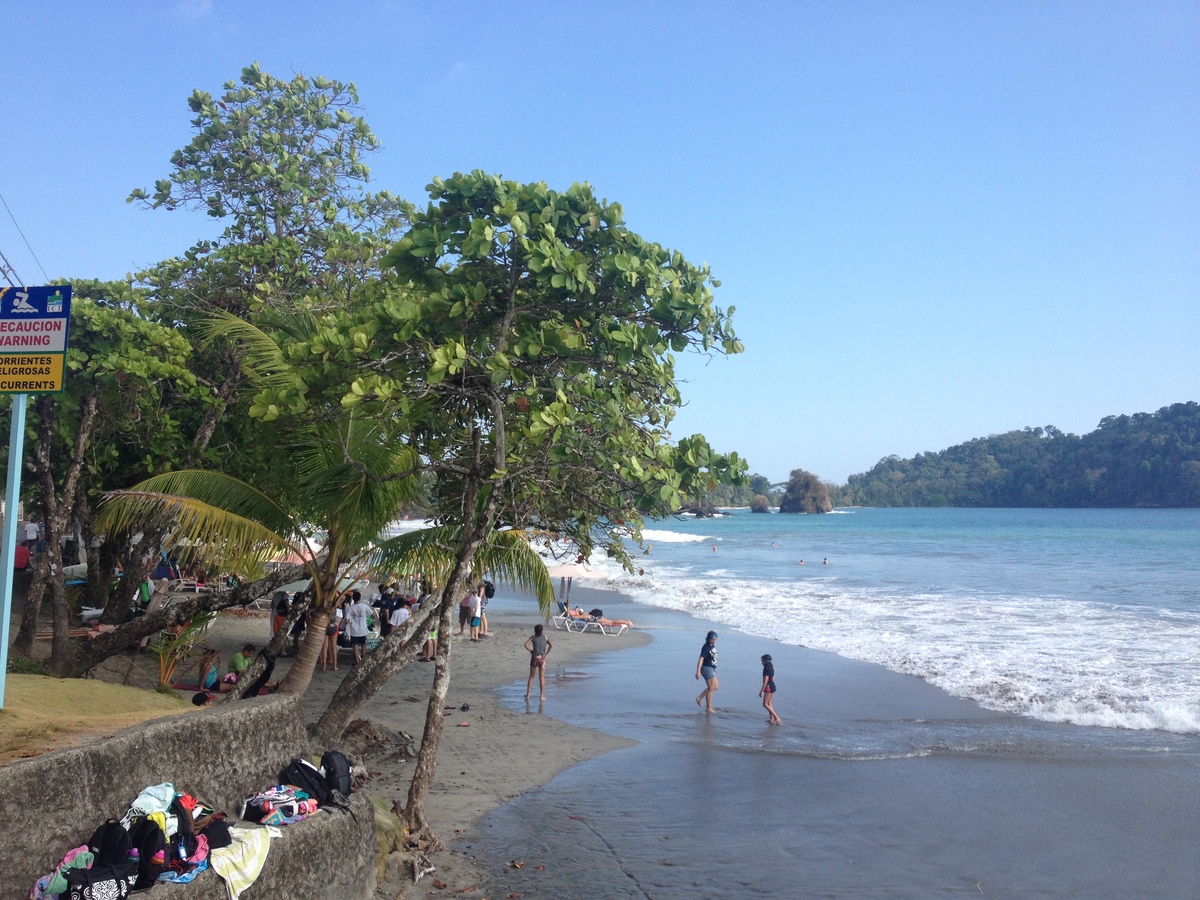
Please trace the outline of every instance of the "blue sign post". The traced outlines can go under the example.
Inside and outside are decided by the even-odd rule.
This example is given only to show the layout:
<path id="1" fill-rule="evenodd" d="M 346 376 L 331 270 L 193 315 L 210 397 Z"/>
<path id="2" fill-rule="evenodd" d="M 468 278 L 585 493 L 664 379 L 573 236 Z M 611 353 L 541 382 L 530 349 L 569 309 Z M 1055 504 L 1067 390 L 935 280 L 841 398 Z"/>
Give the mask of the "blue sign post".
<path id="1" fill-rule="evenodd" d="M 0 533 L 0 710 L 4 705 L 10 629 L 16 534 L 28 392 L 60 392 L 63 388 L 70 310 L 71 286 L 53 286 L 0 288 L 0 393 L 13 393 L 3 529 Z"/>

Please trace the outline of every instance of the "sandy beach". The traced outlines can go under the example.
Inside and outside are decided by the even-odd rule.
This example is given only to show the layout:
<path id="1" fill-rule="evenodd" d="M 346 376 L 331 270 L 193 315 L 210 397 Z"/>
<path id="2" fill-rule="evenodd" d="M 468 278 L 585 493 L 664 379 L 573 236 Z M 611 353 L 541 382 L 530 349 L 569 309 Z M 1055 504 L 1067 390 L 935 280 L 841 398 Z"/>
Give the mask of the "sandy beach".
<path id="1" fill-rule="evenodd" d="M 548 659 L 547 701 L 538 702 L 536 682 L 531 704 L 514 709 L 501 704 L 497 687 L 517 684 L 523 694 L 529 658 L 522 645 L 541 618 L 532 600 L 508 598 L 506 612 L 489 608 L 489 637 L 476 643 L 454 636 L 452 678 L 445 730 L 441 742 L 436 782 L 426 806 L 431 823 L 449 849 L 431 856 L 437 870 L 414 885 L 399 855 L 393 859 L 377 897 L 443 897 L 486 882 L 487 872 L 475 865 L 469 832 L 485 815 L 587 758 L 634 745 L 634 741 L 566 722 L 555 715 L 564 685 L 582 676 L 579 666 L 591 655 L 642 646 L 650 640 L 644 633 L 629 632 L 617 639 L 545 628 L 554 646 Z M 363 759 L 371 775 L 363 790 L 390 803 L 405 801 L 413 766 L 403 751 L 419 745 L 434 666 L 415 662 L 393 677 L 386 688 L 361 713 L 370 723 L 354 723 L 344 744 L 351 757 Z M 247 641 L 262 647 L 270 633 L 267 614 L 259 616 L 219 616 L 205 643 L 219 648 L 225 661 Z M 341 674 L 318 669 L 305 700 L 311 718 L 318 716 L 339 684 Z M 276 671 L 283 674 L 291 659 L 280 658 Z M 349 666 L 349 651 L 341 652 L 341 667 Z M 463 892 L 463 896 L 486 896 L 483 890 Z M 529 861 L 530 872 L 536 872 L 537 861 Z"/>

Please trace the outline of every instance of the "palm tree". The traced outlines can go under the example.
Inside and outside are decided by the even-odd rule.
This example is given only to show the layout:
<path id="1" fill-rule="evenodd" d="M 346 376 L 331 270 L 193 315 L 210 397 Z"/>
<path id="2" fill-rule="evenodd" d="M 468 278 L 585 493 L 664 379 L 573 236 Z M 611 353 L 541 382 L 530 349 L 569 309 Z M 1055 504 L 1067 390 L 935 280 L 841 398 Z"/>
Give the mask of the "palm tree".
<path id="1" fill-rule="evenodd" d="M 434 617 L 440 612 L 442 600 L 432 598 L 406 626 L 385 639 L 378 650 L 370 654 L 345 677 L 314 729 L 321 742 L 330 746 L 338 740 L 347 724 L 385 682 L 419 651 L 423 634 L 437 627 Z M 540 534 L 510 529 L 492 531 L 474 557 L 469 583 L 478 586 L 484 573 L 536 598 L 542 614 L 548 616 L 554 601 L 554 587 L 542 558 L 529 545 Z M 456 561 L 456 552 L 461 539 L 461 528 L 439 525 L 401 534 L 379 544 L 370 555 L 370 570 L 423 576 L 435 584 L 447 585 Z M 437 711 L 436 721 L 440 726 L 443 695 L 430 705 Z M 449 632 L 438 632 L 443 639 L 438 643 L 448 643 Z"/>
<path id="2" fill-rule="evenodd" d="M 257 567 L 281 553 L 299 556 L 312 581 L 308 628 L 297 657 L 279 689 L 302 694 L 310 682 L 329 620 L 342 594 L 338 581 L 343 570 L 365 567 L 378 536 L 415 492 L 414 454 L 402 444 L 388 440 L 377 425 L 344 413 L 336 426 L 316 425 L 297 429 L 289 458 L 296 472 L 286 505 L 246 482 L 223 473 L 203 470 L 183 470 L 149 478 L 131 489 L 107 493 L 98 527 L 114 530 L 154 522 L 170 527 L 172 542 L 188 544 L 191 553 L 207 566 L 227 572 Z M 315 531 L 324 534 L 323 546 L 314 554 L 306 536 Z"/>

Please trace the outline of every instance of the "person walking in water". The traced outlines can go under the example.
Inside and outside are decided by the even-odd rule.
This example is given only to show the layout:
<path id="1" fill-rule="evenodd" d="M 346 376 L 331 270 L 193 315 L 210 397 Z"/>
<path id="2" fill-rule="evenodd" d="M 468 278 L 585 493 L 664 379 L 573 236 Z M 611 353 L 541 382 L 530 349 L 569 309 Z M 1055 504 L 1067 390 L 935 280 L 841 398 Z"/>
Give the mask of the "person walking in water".
<path id="1" fill-rule="evenodd" d="M 534 633 L 524 644 L 525 649 L 530 652 L 530 670 L 525 699 L 528 700 L 535 676 L 539 679 L 540 699 L 545 700 L 545 670 L 546 658 L 552 647 L 552 643 L 543 633 L 543 625 L 538 624 L 534 626 Z"/>
<path id="2" fill-rule="evenodd" d="M 705 643 L 701 649 L 696 669 L 695 679 L 705 679 L 706 688 L 696 698 L 696 703 L 705 709 L 708 714 L 715 712 L 711 699 L 718 688 L 717 671 L 717 658 L 716 641 L 719 635 L 714 631 L 709 631 Z"/>
<path id="3" fill-rule="evenodd" d="M 761 657 L 763 668 L 763 684 L 759 694 L 763 702 L 763 706 L 769 714 L 769 724 L 783 724 L 773 708 L 773 698 L 776 691 L 772 658 L 770 654 L 766 654 Z"/>

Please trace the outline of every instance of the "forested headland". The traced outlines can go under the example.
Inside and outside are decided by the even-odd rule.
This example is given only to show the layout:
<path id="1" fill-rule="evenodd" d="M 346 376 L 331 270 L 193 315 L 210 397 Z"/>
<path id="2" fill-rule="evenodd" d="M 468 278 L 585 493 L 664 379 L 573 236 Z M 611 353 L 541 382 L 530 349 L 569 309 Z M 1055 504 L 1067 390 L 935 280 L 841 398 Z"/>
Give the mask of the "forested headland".
<path id="1" fill-rule="evenodd" d="M 839 506 L 1076 507 L 1200 507 L 1200 404 L 1189 402 L 1164 407 L 1156 412 L 1105 417 L 1094 431 L 1079 437 L 1051 426 L 1025 429 L 979 438 L 936 452 L 922 453 L 910 459 L 887 456 L 866 473 L 852 475 L 834 499 Z"/>

